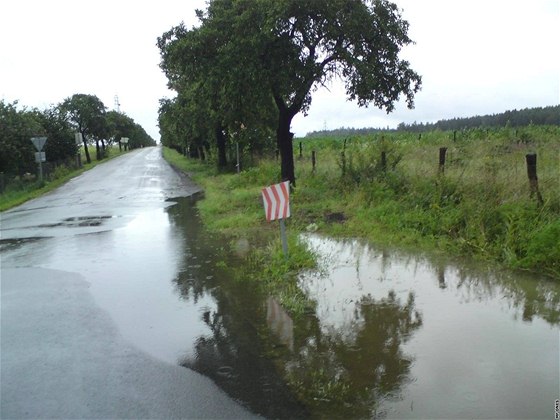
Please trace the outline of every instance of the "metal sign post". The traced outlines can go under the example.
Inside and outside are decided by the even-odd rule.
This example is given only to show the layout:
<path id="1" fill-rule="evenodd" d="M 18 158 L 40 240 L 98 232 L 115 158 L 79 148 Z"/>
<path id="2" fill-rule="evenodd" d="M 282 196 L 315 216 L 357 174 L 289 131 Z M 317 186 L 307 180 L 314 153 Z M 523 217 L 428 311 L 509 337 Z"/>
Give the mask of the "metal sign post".
<path id="1" fill-rule="evenodd" d="M 46 154 L 42 150 L 47 140 L 47 137 L 32 137 L 31 140 L 35 147 L 37 151 L 35 154 L 35 160 L 39 165 L 39 179 L 42 183 L 43 179 L 43 175 L 42 162 L 46 161 Z"/>
<path id="2" fill-rule="evenodd" d="M 288 249 L 285 224 L 284 219 L 290 217 L 289 188 L 289 181 L 287 181 L 277 184 L 262 189 L 263 202 L 267 221 L 270 221 L 278 219 L 280 224 L 281 237 L 284 254 L 287 258 L 288 254 Z"/>
<path id="3" fill-rule="evenodd" d="M 288 248 L 286 232 L 286 228 L 285 224 L 284 219 L 280 219 L 279 221 L 280 227 L 281 236 L 283 252 L 286 257 L 288 256 Z"/>
<path id="4" fill-rule="evenodd" d="M 240 172 L 240 167 L 239 150 L 239 142 L 236 142 L 236 166 L 237 174 L 241 173 Z"/>

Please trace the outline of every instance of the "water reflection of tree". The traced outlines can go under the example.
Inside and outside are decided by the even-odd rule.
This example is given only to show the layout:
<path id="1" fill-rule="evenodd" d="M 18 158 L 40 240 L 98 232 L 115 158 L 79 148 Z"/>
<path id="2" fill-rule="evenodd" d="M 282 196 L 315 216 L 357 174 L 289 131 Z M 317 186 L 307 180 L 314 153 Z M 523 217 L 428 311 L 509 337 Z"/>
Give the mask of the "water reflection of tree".
<path id="1" fill-rule="evenodd" d="M 209 328 L 212 334 L 200 336 L 195 343 L 195 356 L 182 361 L 182 365 L 197 371 L 212 379 L 231 396 L 245 404 L 252 410 L 264 416 L 274 418 L 307 417 L 308 413 L 297 400 L 280 375 L 274 362 L 268 357 L 262 339 L 266 332 L 266 298 L 259 289 L 234 278 L 229 268 L 242 263 L 240 259 L 227 251 L 227 247 L 220 238 L 210 236 L 201 223 L 193 199 L 178 199 L 178 204 L 167 209 L 176 234 L 182 234 L 185 252 L 182 268 L 174 281 L 178 290 L 185 299 L 195 302 L 203 296 L 211 297 L 215 306 L 201 313 L 202 320 Z"/>
<path id="2" fill-rule="evenodd" d="M 490 269 L 484 270 L 466 265 L 457 267 L 449 265 L 448 269 L 452 274 L 451 278 L 457 279 L 453 284 L 456 293 L 460 293 L 465 302 L 473 301 L 500 300 L 507 304 L 509 308 L 517 310 L 513 317 L 520 318 L 526 322 L 531 322 L 535 317 L 540 318 L 552 325 L 558 325 L 560 321 L 560 285 L 545 278 L 522 272 L 516 272 L 505 270 Z"/>
<path id="3" fill-rule="evenodd" d="M 409 381 L 411 359 L 402 352 L 402 346 L 422 324 L 421 316 L 415 309 L 414 296 L 410 294 L 406 303 L 402 303 L 392 291 L 385 298 L 376 300 L 370 296 L 365 296 L 356 304 L 352 324 L 342 331 L 332 329 L 326 332 L 316 327 L 314 336 L 300 337 L 301 346 L 297 349 L 295 357 L 286 362 L 287 376 L 305 402 L 313 407 L 312 412 L 320 417 L 331 418 L 361 418 L 378 417 L 383 414 L 375 411 L 381 399 L 398 397 L 403 385 Z"/>
<path id="4" fill-rule="evenodd" d="M 390 274 L 392 267 L 402 267 L 414 273 L 423 268 L 434 273 L 439 288 L 450 293 L 458 293 L 464 302 L 476 301 L 499 300 L 516 310 L 515 317 L 530 323 L 535 317 L 540 318 L 552 325 L 560 325 L 560 285 L 544 276 L 540 276 L 521 271 L 506 270 L 478 261 L 456 259 L 452 262 L 449 257 L 444 257 L 392 249 L 386 252 L 386 248 L 376 247 L 365 241 L 352 239 L 333 242 L 329 249 L 332 254 L 349 253 L 359 266 L 361 258 L 369 261 L 374 266 L 378 266 L 383 278 Z M 317 235 L 305 235 L 312 241 L 320 242 L 323 240 Z M 375 260 L 380 259 L 379 265 Z"/>

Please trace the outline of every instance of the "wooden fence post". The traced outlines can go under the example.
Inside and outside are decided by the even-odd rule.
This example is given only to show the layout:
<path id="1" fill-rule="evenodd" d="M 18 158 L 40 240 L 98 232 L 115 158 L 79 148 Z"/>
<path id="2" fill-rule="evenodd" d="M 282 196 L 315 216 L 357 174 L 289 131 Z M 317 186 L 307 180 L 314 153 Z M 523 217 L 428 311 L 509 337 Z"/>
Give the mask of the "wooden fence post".
<path id="1" fill-rule="evenodd" d="M 301 159 L 303 157 L 302 150 L 302 142 L 299 142 L 299 158 Z"/>
<path id="2" fill-rule="evenodd" d="M 447 148 L 445 147 L 440 147 L 439 150 L 439 173 L 442 174 L 444 173 L 445 164 Z"/>
<path id="3" fill-rule="evenodd" d="M 347 139 L 344 139 L 343 146 L 343 150 L 341 153 L 342 174 L 342 177 L 345 177 L 346 171 L 346 158 L 345 154 L 346 148 Z"/>
<path id="4" fill-rule="evenodd" d="M 316 152 L 314 149 L 312 152 L 312 170 L 313 174 L 315 172 L 316 164 Z"/>
<path id="5" fill-rule="evenodd" d="M 530 198 L 532 198 L 536 195 L 539 205 L 543 205 L 543 199 L 538 187 L 537 166 L 537 157 L 536 152 L 532 154 L 526 154 L 526 158 L 527 172 L 529 180 L 530 188 Z"/>

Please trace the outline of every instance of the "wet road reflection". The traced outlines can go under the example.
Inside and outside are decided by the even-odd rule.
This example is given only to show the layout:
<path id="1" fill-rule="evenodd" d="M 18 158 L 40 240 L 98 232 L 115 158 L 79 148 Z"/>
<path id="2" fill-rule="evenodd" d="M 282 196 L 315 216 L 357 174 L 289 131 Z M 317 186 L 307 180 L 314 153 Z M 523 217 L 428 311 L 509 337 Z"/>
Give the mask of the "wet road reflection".
<path id="1" fill-rule="evenodd" d="M 179 232 L 184 232 L 185 261 L 174 282 L 182 297 L 195 304 L 205 296 L 210 296 L 216 305 L 202 312 L 199 319 L 209 328 L 210 334 L 199 335 L 194 344 L 194 355 L 186 355 L 180 363 L 210 377 L 231 396 L 248 405 L 251 410 L 270 418 L 306 418 L 310 414 L 296 399 L 277 370 L 274 359 L 269 356 L 264 338 L 267 334 L 265 296 L 258 289 L 235 278 L 232 268 L 243 264 L 243 259 L 227 249 L 221 238 L 214 237 L 204 230 L 198 217 L 194 199 L 182 198 L 177 200 L 177 204 L 167 209 L 173 227 Z"/>

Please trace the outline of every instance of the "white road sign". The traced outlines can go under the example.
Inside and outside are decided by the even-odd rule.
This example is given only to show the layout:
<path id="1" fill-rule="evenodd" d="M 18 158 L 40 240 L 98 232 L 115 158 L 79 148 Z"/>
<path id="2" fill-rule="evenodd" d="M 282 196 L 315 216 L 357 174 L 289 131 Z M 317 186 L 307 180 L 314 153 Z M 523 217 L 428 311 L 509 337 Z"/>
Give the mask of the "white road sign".
<path id="1" fill-rule="evenodd" d="M 38 152 L 41 152 L 47 140 L 47 137 L 32 137 L 31 140 Z"/>

